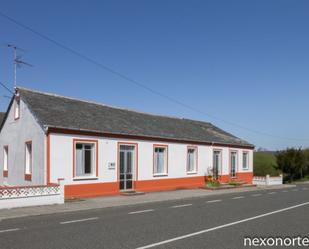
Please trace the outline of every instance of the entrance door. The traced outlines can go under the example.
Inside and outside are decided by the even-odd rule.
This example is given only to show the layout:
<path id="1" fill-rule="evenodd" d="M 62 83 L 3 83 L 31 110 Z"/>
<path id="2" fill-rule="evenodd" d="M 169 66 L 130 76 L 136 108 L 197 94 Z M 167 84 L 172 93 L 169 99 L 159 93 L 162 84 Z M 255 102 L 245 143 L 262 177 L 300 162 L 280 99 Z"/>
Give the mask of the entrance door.
<path id="1" fill-rule="evenodd" d="M 219 171 L 221 168 L 221 151 L 217 150 L 218 151 L 214 151 L 213 156 L 213 178 L 216 180 L 220 179 L 219 178 Z"/>
<path id="2" fill-rule="evenodd" d="M 231 170 L 230 174 L 231 172 L 231 177 L 234 178 L 236 177 L 236 172 L 237 156 L 237 152 L 231 152 L 230 156 L 231 156 L 230 162 L 231 164 Z"/>
<path id="3" fill-rule="evenodd" d="M 134 189 L 133 188 L 133 170 L 135 170 L 135 146 L 133 145 L 120 145 L 120 167 L 119 176 L 120 190 L 125 191 Z"/>

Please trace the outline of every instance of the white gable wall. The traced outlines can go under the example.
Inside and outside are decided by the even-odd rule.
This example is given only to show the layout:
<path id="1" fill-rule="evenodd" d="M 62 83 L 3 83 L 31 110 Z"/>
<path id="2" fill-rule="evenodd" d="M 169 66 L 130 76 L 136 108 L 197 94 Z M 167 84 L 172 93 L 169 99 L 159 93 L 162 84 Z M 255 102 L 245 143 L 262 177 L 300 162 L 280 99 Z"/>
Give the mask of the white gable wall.
<path id="1" fill-rule="evenodd" d="M 45 183 L 45 159 L 44 161 L 45 153 L 45 134 L 24 102 L 20 99 L 20 118 L 14 121 L 14 102 L 9 111 L 8 116 L 0 133 L 0 185 L 16 185 L 20 186 L 29 185 L 40 185 Z M 32 141 L 32 181 L 25 181 L 25 142 Z M 3 177 L 3 160 L 4 155 L 3 150 L 3 146 L 8 146 L 8 177 Z"/>

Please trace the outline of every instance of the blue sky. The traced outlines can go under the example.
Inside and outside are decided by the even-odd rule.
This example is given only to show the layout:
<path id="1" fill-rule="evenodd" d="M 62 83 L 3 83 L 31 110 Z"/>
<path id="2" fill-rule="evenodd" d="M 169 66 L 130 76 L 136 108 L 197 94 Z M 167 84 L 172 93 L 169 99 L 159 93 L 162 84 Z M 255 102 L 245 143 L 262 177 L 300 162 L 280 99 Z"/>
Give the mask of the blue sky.
<path id="1" fill-rule="evenodd" d="M 278 149 L 290 146 L 309 146 L 309 117 L 308 113 L 309 73 L 309 1 L 262 1 L 140 1 L 29 1 L 1 0 L 1 12 L 75 50 L 153 89 L 202 111 L 201 113 L 185 108 L 149 92 L 62 49 L 7 20 L 0 16 L 0 81 L 12 86 L 12 53 L 2 45 L 8 42 L 24 48 L 26 52 L 21 53 L 24 60 L 34 65 L 33 68 L 22 68 L 18 70 L 17 81 L 21 86 L 104 103 L 149 112 L 208 121 L 260 147 L 271 149 Z M 2 96 L 8 93 L 0 87 L 0 110 L 5 110 L 9 100 Z M 269 136 L 247 130 L 221 120 L 223 119 L 238 124 L 247 128 L 272 135 Z M 216 115 L 218 119 L 203 114 Z"/>

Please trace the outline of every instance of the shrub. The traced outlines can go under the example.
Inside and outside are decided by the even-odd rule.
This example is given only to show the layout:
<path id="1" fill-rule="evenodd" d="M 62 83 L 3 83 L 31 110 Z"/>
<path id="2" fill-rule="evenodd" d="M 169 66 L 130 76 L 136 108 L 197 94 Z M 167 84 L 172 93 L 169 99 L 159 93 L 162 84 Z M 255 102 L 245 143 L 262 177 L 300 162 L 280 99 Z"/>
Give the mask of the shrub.
<path id="1" fill-rule="evenodd" d="M 219 187 L 220 186 L 220 182 L 219 181 L 211 180 L 213 181 L 209 181 L 205 184 L 209 187 Z"/>
<path id="2" fill-rule="evenodd" d="M 243 184 L 241 182 L 231 181 L 229 182 L 228 183 L 228 184 L 234 186 L 239 186 Z"/>
<path id="3" fill-rule="evenodd" d="M 304 177 L 306 169 L 306 160 L 304 151 L 300 148 L 298 149 L 292 148 L 285 149 L 287 150 L 277 152 L 276 155 L 278 167 L 288 178 L 290 182 L 298 179 L 302 179 Z"/>
<path id="4" fill-rule="evenodd" d="M 271 176 L 278 176 L 281 172 L 282 171 L 278 170 L 278 166 L 276 160 L 275 154 L 272 152 L 268 152 L 265 151 L 261 152 L 254 152 L 254 175 L 257 176 L 265 176 L 268 174 Z"/>

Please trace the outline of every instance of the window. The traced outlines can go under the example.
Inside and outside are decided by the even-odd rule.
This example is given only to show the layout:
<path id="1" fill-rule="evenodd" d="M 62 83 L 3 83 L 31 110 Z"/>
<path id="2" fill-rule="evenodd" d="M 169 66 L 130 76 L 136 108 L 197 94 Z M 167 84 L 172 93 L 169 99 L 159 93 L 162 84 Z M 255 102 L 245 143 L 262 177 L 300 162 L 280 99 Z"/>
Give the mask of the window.
<path id="1" fill-rule="evenodd" d="M 187 172 L 190 173 L 196 173 L 197 169 L 197 148 L 195 147 L 189 147 L 187 150 Z"/>
<path id="2" fill-rule="evenodd" d="M 249 153 L 247 152 L 243 152 L 243 169 L 248 169 L 249 167 Z"/>
<path id="3" fill-rule="evenodd" d="M 236 177 L 237 163 L 237 152 L 234 152 L 234 151 L 230 153 L 230 165 L 231 163 L 230 167 L 231 166 L 230 168 L 231 172 L 230 170 L 231 177 Z"/>
<path id="4" fill-rule="evenodd" d="M 4 150 L 3 165 L 3 176 L 6 177 L 8 176 L 8 146 L 4 146 Z"/>
<path id="5" fill-rule="evenodd" d="M 26 142 L 26 150 L 25 148 L 26 152 L 25 159 L 26 160 L 25 165 L 25 174 L 27 175 L 31 175 L 32 171 L 32 143 L 30 142 Z"/>
<path id="6" fill-rule="evenodd" d="M 213 153 L 213 176 L 217 181 L 219 177 L 219 172 L 221 171 L 222 163 L 222 151 L 220 150 L 215 150 Z"/>
<path id="7" fill-rule="evenodd" d="M 167 173 L 167 146 L 155 146 L 154 149 L 154 175 L 166 175 Z"/>
<path id="8" fill-rule="evenodd" d="M 20 100 L 21 99 L 17 98 L 15 100 L 14 116 L 14 118 L 15 120 L 20 118 Z"/>
<path id="9" fill-rule="evenodd" d="M 75 146 L 75 176 L 78 177 L 85 177 L 90 176 L 90 177 L 95 175 L 95 144 L 93 143 L 76 143 Z"/>

